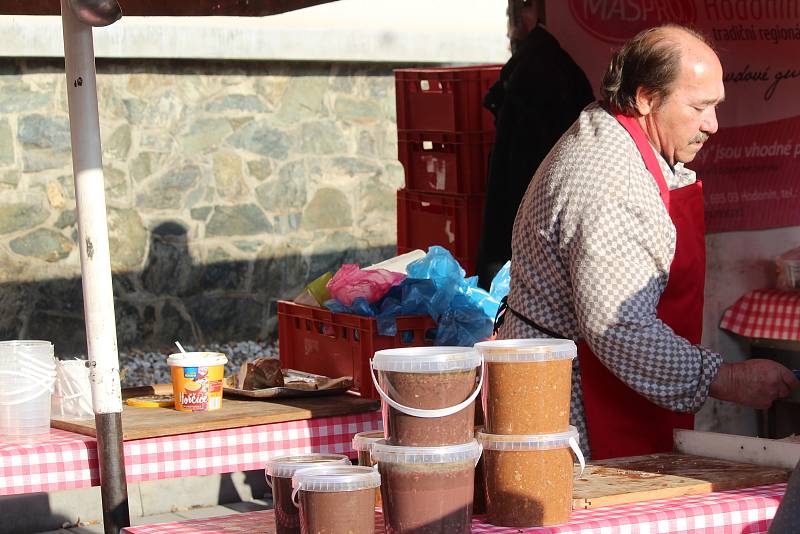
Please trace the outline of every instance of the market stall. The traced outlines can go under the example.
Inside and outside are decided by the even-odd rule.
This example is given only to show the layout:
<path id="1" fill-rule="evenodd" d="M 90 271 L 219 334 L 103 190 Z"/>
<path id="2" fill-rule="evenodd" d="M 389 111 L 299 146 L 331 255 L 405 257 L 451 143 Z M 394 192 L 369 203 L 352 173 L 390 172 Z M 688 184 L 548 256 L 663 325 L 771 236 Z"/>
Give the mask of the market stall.
<path id="1" fill-rule="evenodd" d="M 383 428 L 386 437 L 371 450 L 378 469 L 356 472 L 381 482 L 355 489 L 368 490 L 366 515 L 380 533 L 385 523 L 429 520 L 443 531 L 508 532 L 545 525 L 543 532 L 581 532 L 639 528 L 670 532 L 701 531 L 710 527 L 752 532 L 764 531 L 778 506 L 789 473 L 786 467 L 736 465 L 711 461 L 682 456 L 674 459 L 677 471 L 663 468 L 674 461 L 664 457 L 651 458 L 655 471 L 645 469 L 641 458 L 585 466 L 576 429 L 569 426 L 572 361 L 578 353 L 570 340 L 525 340 L 520 343 L 474 343 L 490 337 L 492 315 L 481 306 L 492 296 L 469 285 L 462 270 L 447 305 L 465 295 L 460 305 L 430 312 L 429 305 L 439 293 L 424 294 L 417 304 L 436 320 L 436 347 L 415 347 L 429 342 L 417 336 L 414 343 L 399 349 L 402 328 L 395 323 L 395 346 L 365 348 L 364 328 L 337 320 L 336 314 L 353 321 L 355 302 L 315 302 L 311 312 L 294 303 L 280 303 L 279 318 L 294 321 L 295 331 L 307 331 L 298 348 L 287 350 L 286 323 L 282 325 L 281 360 L 355 369 L 357 392 L 383 401 L 383 426 L 372 402 L 347 395 L 338 413 L 332 396 L 318 402 L 292 401 L 289 412 L 277 414 L 254 401 L 227 401 L 212 408 L 208 403 L 190 421 L 177 412 L 140 412 L 120 405 L 114 329 L 101 318 L 113 316 L 105 230 L 102 221 L 102 164 L 99 160 L 99 134 L 95 123 L 87 146 L 74 128 L 76 183 L 84 183 L 89 194 L 78 194 L 88 320 L 98 343 L 90 346 L 96 422 L 56 422 L 73 432 L 53 431 L 49 439 L 34 445 L 3 445 L 0 451 L 3 494 L 81 487 L 100 483 L 118 486 L 107 502 L 126 507 L 125 482 L 261 468 L 276 457 L 303 453 L 355 455 L 348 445 L 354 433 Z M 94 107 L 88 118 L 96 123 L 96 97 L 81 102 L 79 87 L 94 88 L 90 29 L 81 21 L 71 20 L 65 0 L 65 35 L 83 36 L 70 46 L 77 56 L 67 60 L 71 108 Z M 206 520 L 125 528 L 130 534 L 154 532 L 274 532 L 275 511 Z M 411 239 L 429 231 L 435 225 L 406 226 L 414 218 L 399 219 L 399 252 L 427 245 Z M 478 310 L 481 329 L 471 329 L 454 320 L 457 338 L 444 335 L 447 312 L 464 321 L 463 309 Z M 342 493 L 351 490 L 304 490 L 305 476 L 328 476 L 321 471 L 288 477 L 294 493 Z M 304 343 L 313 337 L 340 340 L 343 357 L 320 350 L 319 342 Z M 127 510 L 121 507 L 106 517 L 106 531 L 126 523 Z M 407 473 L 435 489 L 412 496 Z M 473 497 L 485 496 L 489 514 L 472 516 Z M 452 255 L 473 256 L 464 242 L 451 239 Z M 407 192 L 397 197 L 406 217 L 416 206 Z M 373 513 L 373 489 L 380 485 L 385 505 Z M 300 514 L 307 513 L 317 496 L 301 495 Z M 442 486 L 436 478 L 446 470 L 458 488 Z M 433 276 L 411 278 L 443 292 Z M 190 382 L 197 390 L 209 383 L 195 373 Z M 477 396 L 481 395 L 485 420 L 475 416 Z M 474 493 L 474 477 L 483 477 L 485 490 Z M 405 143 L 420 142 L 423 151 L 427 140 L 413 138 L 410 128 Z M 442 510 L 452 498 L 459 508 L 452 514 Z M 415 333 L 425 336 L 432 325 L 422 322 Z M 185 364 L 194 373 L 211 366 Z M 428 209 L 437 193 L 418 204 Z M 404 281 L 399 276 L 381 296 Z M 78 76 L 82 68 L 91 71 L 89 78 Z M 416 155 L 418 160 L 430 162 L 429 154 Z M 383 302 L 379 311 L 368 310 L 382 320 Z M 476 473 L 475 465 L 482 457 L 484 464 Z M 409 311 L 401 300 L 396 310 Z M 457 143 L 438 143 L 450 150 Z M 486 425 L 476 434 L 475 422 Z M 200 14 L 178 10 L 168 14 Z M 336 506 L 315 508 L 328 512 Z M 258 443 L 257 453 L 247 446 Z M 482 137 L 474 145 L 486 146 Z"/>
<path id="2" fill-rule="evenodd" d="M 569 523 L 552 527 L 525 529 L 523 532 L 549 534 L 589 534 L 611 532 L 658 532 L 664 534 L 700 533 L 712 531 L 757 533 L 766 531 L 785 491 L 787 484 L 775 484 L 753 488 L 681 498 L 657 500 L 629 505 L 612 506 L 595 510 L 580 510 L 575 512 Z M 205 533 L 228 534 L 247 532 L 253 534 L 274 534 L 274 512 L 270 510 L 208 519 L 137 526 L 123 529 L 130 534 L 201 534 Z M 479 516 L 472 519 L 471 531 L 476 534 L 510 534 L 523 531 L 516 528 L 497 527 L 488 524 Z M 375 534 L 384 533 L 381 510 L 376 510 Z"/>

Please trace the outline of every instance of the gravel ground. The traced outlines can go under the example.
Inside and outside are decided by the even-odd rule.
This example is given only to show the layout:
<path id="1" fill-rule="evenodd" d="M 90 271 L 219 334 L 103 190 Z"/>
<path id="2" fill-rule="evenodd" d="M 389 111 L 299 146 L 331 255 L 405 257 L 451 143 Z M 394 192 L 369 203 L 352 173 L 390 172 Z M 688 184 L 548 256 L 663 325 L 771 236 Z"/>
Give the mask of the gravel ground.
<path id="1" fill-rule="evenodd" d="M 123 387 L 128 387 L 164 383 L 171 384 L 170 369 L 166 362 L 168 356 L 177 351 L 164 352 L 146 351 L 133 349 L 126 352 L 119 352 L 120 367 L 122 371 L 121 383 Z M 234 374 L 245 361 L 261 357 L 278 357 L 278 345 L 265 342 L 247 341 L 212 343 L 201 346 L 184 345 L 186 352 L 196 351 L 221 352 L 227 356 L 228 362 L 225 367 L 225 375 Z"/>

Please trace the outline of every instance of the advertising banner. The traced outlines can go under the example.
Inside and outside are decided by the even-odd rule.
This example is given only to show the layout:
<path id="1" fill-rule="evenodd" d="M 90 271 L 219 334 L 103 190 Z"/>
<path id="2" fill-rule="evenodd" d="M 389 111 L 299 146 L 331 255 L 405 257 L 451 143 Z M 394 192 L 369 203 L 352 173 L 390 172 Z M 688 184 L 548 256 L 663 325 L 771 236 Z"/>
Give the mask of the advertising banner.
<path id="1" fill-rule="evenodd" d="M 667 22 L 675 22 L 693 27 L 706 35 L 718 51 L 725 73 L 726 100 L 718 109 L 719 129 L 689 166 L 704 183 L 707 232 L 712 233 L 800 225 L 800 0 L 547 0 L 547 28 L 585 71 L 598 97 L 600 81 L 613 51 L 641 30 Z"/>

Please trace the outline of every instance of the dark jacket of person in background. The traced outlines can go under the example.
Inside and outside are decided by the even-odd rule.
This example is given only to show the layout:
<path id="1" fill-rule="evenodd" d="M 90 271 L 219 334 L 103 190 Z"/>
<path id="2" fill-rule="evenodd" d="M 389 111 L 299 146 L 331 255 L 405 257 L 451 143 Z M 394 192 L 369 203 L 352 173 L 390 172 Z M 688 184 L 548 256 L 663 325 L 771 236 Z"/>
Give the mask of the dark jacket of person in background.
<path id="1" fill-rule="evenodd" d="M 511 236 L 516 213 L 530 181 L 538 166 L 561 136 L 577 118 L 582 109 L 594 100 L 592 89 L 584 73 L 561 47 L 556 39 L 538 24 L 520 44 L 517 50 L 502 69 L 499 79 L 490 89 L 484 100 L 484 106 L 495 115 L 496 137 L 490 158 L 483 225 L 477 261 L 477 272 L 482 287 L 488 289 L 494 274 L 511 256 Z"/>

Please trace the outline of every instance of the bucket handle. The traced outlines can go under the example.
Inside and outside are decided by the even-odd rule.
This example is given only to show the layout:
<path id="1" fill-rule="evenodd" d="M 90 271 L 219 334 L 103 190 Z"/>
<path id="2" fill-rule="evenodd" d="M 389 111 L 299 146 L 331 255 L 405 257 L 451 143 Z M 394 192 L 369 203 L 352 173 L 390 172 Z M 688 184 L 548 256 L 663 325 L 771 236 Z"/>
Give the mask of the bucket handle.
<path id="1" fill-rule="evenodd" d="M 568 441 L 570 447 L 577 458 L 580 464 L 581 468 L 580 474 L 577 476 L 579 477 L 583 475 L 585 468 L 585 458 L 581 450 L 577 441 L 574 437 L 570 437 Z"/>
<path id="2" fill-rule="evenodd" d="M 12 391 L 4 391 L 0 396 L 0 397 L 13 396 L 25 393 L 35 388 L 43 387 L 52 393 L 54 388 L 55 376 L 51 377 L 44 377 L 32 380 L 25 386 L 20 389 Z M 11 371 L 0 370 L 0 375 L 14 376 L 22 378 L 28 378 L 28 376 L 23 373 Z M 32 399 L 41 394 L 41 391 L 37 391 L 35 396 L 22 401 L 16 400 L 9 403 L 0 403 L 7 406 L 21 403 Z"/>
<path id="3" fill-rule="evenodd" d="M 37 398 L 37 397 L 41 396 L 43 392 L 40 390 L 36 390 L 33 395 L 16 399 L 10 402 L 5 402 L 0 399 L 0 406 L 11 406 L 16 405 L 23 404 Z M 42 382 L 35 382 L 30 385 L 46 385 Z M 18 392 L 13 392 L 14 394 L 23 393 L 25 392 L 25 390 Z M 47 388 L 52 394 L 52 386 Z"/>
<path id="4" fill-rule="evenodd" d="M 34 368 L 41 370 L 45 369 L 50 371 L 50 369 L 55 370 L 55 360 L 46 362 L 36 358 L 28 354 L 16 352 L 16 357 L 21 360 L 28 365 Z"/>
<path id="5" fill-rule="evenodd" d="M 301 482 L 298 482 L 298 486 L 292 490 L 291 499 L 295 507 L 299 509 L 299 503 L 297 499 L 298 493 L 301 488 L 302 484 Z"/>
<path id="6" fill-rule="evenodd" d="M 444 408 L 436 409 L 424 409 L 414 408 L 403 405 L 392 399 L 383 391 L 378 382 L 373 364 L 373 359 L 370 359 L 371 377 L 376 390 L 384 401 L 390 406 L 408 415 L 425 418 L 430 418 L 445 417 L 456 413 L 464 409 L 475 400 L 480 392 L 483 382 L 483 358 L 478 366 L 480 372 L 477 386 L 467 399 L 456 405 Z"/>

